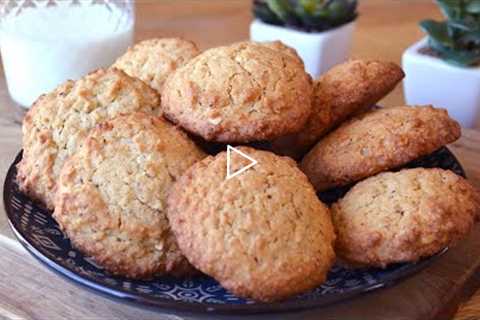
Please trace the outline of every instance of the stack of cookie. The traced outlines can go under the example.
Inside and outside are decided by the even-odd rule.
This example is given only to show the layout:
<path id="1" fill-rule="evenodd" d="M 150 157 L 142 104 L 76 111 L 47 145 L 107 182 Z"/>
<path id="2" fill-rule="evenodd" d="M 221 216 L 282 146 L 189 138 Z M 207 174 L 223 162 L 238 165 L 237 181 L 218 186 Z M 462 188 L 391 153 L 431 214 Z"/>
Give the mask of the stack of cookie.
<path id="1" fill-rule="evenodd" d="M 45 204 L 75 246 L 112 273 L 133 278 L 148 279 L 158 275 L 195 276 L 200 271 L 214 278 L 234 294 L 262 301 L 280 300 L 316 287 L 324 281 L 337 256 L 347 265 L 384 267 L 394 263 L 418 260 L 451 245 L 468 233 L 479 215 L 480 199 L 477 191 L 464 179 L 448 171 L 437 169 L 412 169 L 386 173 L 460 138 L 460 127 L 444 110 L 429 107 L 400 107 L 377 109 L 371 107 L 394 88 L 404 75 L 398 65 L 376 61 L 353 60 L 333 68 L 318 80 L 312 81 L 295 51 L 279 42 L 265 43 L 241 42 L 200 52 L 193 42 L 180 39 L 152 39 L 139 43 L 118 59 L 111 68 L 94 72 L 77 81 L 70 81 L 38 99 L 24 120 L 23 158 L 18 167 L 18 182 L 21 190 Z M 201 147 L 249 144 L 238 149 L 256 160 L 258 164 L 233 178 L 227 179 L 227 155 L 225 151 L 209 156 Z M 330 209 L 318 199 L 316 192 L 358 183 Z M 233 172 L 245 165 L 245 160 L 234 153 L 231 160 Z M 260 143 L 267 151 L 251 147 Z"/>

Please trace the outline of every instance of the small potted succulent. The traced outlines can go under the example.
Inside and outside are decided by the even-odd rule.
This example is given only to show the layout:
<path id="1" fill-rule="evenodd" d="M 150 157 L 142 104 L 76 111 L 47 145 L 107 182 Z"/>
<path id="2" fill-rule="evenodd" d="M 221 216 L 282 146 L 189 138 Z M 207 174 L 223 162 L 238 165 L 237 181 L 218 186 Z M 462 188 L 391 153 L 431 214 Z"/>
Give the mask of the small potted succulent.
<path id="1" fill-rule="evenodd" d="M 278 40 L 296 49 L 305 64 L 306 69 L 315 79 L 333 66 L 344 61 L 348 58 L 354 27 L 354 23 L 357 16 L 357 0 L 253 0 L 253 13 L 255 18 L 251 24 L 250 31 L 250 38 L 254 41 L 271 41 Z"/>
<path id="2" fill-rule="evenodd" d="M 406 75 L 404 82 L 404 90 L 407 103 L 413 105 L 431 104 L 448 109 L 450 115 L 460 122 L 463 127 L 474 127 L 480 125 L 480 0 L 436 0 L 436 1 L 447 20 L 439 22 L 432 20 L 424 20 L 419 24 L 428 36 L 413 45 L 404 52 L 402 62 Z"/>

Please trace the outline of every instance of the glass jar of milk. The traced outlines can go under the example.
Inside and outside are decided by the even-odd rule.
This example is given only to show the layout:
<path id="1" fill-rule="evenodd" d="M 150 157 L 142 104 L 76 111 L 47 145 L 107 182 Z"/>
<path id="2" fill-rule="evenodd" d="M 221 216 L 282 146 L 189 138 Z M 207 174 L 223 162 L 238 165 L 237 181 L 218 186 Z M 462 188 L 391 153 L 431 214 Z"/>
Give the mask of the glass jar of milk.
<path id="1" fill-rule="evenodd" d="M 134 16 L 134 0 L 0 0 L 0 50 L 9 93 L 14 102 L 23 108 L 29 108 L 39 95 L 50 91 L 68 79 L 77 79 L 98 68 L 110 66 L 118 56 L 124 53 L 133 40 Z"/>

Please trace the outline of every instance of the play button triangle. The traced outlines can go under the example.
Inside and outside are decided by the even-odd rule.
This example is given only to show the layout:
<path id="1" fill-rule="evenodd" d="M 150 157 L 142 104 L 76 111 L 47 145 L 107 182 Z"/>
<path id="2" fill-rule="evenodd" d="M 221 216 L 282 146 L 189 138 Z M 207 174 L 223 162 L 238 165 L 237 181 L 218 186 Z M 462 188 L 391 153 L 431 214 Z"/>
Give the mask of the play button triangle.
<path id="1" fill-rule="evenodd" d="M 226 178 L 227 180 L 232 178 L 244 172 L 258 163 L 257 161 L 240 150 L 229 145 L 227 145 L 227 174 Z M 242 157 L 248 160 L 249 160 L 249 164 L 233 172 L 232 171 L 232 163 L 233 159 L 232 157 L 232 153 L 236 153 Z"/>

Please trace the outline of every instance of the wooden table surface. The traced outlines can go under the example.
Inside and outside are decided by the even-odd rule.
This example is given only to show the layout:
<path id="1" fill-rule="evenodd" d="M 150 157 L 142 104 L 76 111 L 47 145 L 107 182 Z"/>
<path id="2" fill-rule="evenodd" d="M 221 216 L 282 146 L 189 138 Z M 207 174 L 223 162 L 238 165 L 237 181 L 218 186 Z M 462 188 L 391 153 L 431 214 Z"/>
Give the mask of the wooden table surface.
<path id="1" fill-rule="evenodd" d="M 172 315 L 163 315 L 119 304 L 80 289 L 47 271 L 28 255 L 13 238 L 6 221 L 3 206 L 0 207 L 0 319 L 125 319 L 180 319 Z M 137 6 L 137 19 L 136 34 L 138 40 L 151 37 L 180 36 L 193 40 L 202 48 L 206 48 L 247 39 L 250 19 L 250 1 L 245 0 L 175 1 L 140 1 Z M 353 57 L 376 58 L 399 62 L 404 49 L 423 36 L 416 23 L 423 18 L 441 16 L 431 1 L 413 0 L 392 1 L 378 0 L 361 0 L 360 13 L 352 53 Z M 6 91 L 5 80 L 1 76 L 0 81 L 0 176 L 4 177 L 8 167 L 21 147 L 21 127 L 12 121 L 12 107 Z M 463 137 L 451 147 L 464 166 L 471 181 L 480 189 L 480 131 L 463 130 Z M 443 279 L 441 261 L 428 272 L 438 273 L 438 280 L 433 283 L 424 283 L 426 292 L 430 288 L 443 286 L 454 293 L 456 281 L 460 282 L 467 274 L 471 288 L 464 293 L 472 292 L 480 282 L 480 277 L 475 276 L 477 269 L 461 270 L 465 259 L 453 268 L 457 277 L 449 282 Z M 462 306 L 455 316 L 455 320 L 480 319 L 480 292 Z M 402 91 L 400 87 L 382 101 L 381 105 L 390 106 L 403 104 Z M 425 314 L 435 312 L 443 318 L 453 315 L 457 305 L 468 297 L 456 297 L 457 303 L 442 310 L 426 310 Z M 467 258 L 480 236 L 478 227 L 470 239 L 470 246 L 466 244 L 456 250 Z M 388 292 L 415 285 L 413 280 L 408 280 Z M 391 305 L 392 320 L 395 313 L 393 301 L 383 301 L 385 309 Z M 388 295 L 374 294 L 368 299 L 382 301 Z M 418 287 L 416 293 L 421 301 L 422 289 Z M 344 306 L 354 306 L 355 301 Z M 454 261 L 459 258 L 446 258 Z"/>

